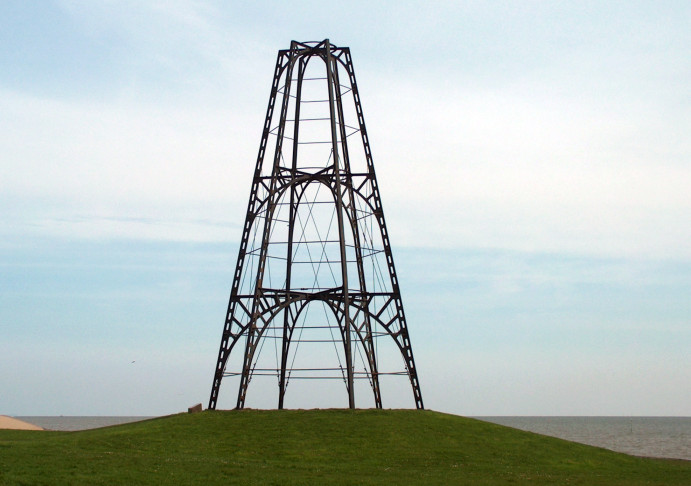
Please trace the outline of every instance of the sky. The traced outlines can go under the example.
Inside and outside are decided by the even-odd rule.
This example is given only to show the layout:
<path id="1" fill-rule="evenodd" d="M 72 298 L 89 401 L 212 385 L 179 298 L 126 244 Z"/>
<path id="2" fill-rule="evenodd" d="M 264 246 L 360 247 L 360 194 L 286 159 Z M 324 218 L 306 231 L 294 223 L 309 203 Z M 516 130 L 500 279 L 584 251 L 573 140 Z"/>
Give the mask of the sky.
<path id="1" fill-rule="evenodd" d="M 426 409 L 464 415 L 691 415 L 691 42 L 691 5 L 686 1 L 306 2 L 230 2 L 193 0 L 51 1 L 0 1 L 0 415 L 163 415 L 208 400 L 277 50 L 299 41 L 329 40 L 351 50 Z M 414 407 L 408 382 L 383 392 L 384 407 Z M 294 398 L 293 407 L 346 406 L 346 392 L 333 403 L 313 392 Z M 273 407 L 268 391 L 251 389 L 247 406 Z M 234 390 L 222 386 L 221 409 L 234 407 Z"/>

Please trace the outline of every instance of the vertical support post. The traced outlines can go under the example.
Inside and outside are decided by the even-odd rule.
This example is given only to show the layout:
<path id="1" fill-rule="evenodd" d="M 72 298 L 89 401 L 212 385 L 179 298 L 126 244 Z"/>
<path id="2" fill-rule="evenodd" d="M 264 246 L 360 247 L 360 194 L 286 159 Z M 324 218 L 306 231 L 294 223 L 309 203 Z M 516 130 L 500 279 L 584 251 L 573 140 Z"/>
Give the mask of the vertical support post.
<path id="1" fill-rule="evenodd" d="M 279 125 L 274 155 L 270 185 L 266 208 L 266 217 L 263 230 L 262 239 L 251 311 L 250 321 L 247 327 L 247 334 L 245 352 L 236 408 L 244 408 L 247 390 L 252 372 L 252 363 L 263 329 L 258 329 L 257 324 L 260 318 L 260 303 L 263 296 L 263 282 L 268 250 L 271 229 L 273 221 L 273 214 L 276 208 L 276 202 L 279 174 L 280 160 L 282 156 L 282 144 L 284 139 L 285 125 L 289 102 L 293 68 L 296 60 L 297 43 L 293 41 L 288 55 Z"/>
<path id="2" fill-rule="evenodd" d="M 348 196 L 348 203 L 345 208 L 349 213 L 349 217 L 353 239 L 353 245 L 356 258 L 357 273 L 360 293 L 367 296 L 367 288 L 363 263 L 362 247 L 353 182 L 347 139 L 346 126 L 343 110 L 343 106 L 338 68 L 338 63 L 334 61 L 333 77 L 336 88 L 335 93 L 339 132 L 344 172 L 345 192 Z M 364 308 L 363 318 L 365 333 L 362 340 L 370 369 L 370 377 L 376 408 L 382 408 L 381 397 L 379 385 L 378 369 L 372 333 L 371 320 L 369 313 L 369 298 L 363 298 L 360 305 Z"/>
<path id="3" fill-rule="evenodd" d="M 302 87 L 306 63 L 304 59 L 300 58 L 299 63 L 295 102 L 292 159 L 291 163 L 289 189 L 290 193 L 287 248 L 286 255 L 286 282 L 285 286 L 286 296 L 290 295 L 291 285 L 295 218 L 297 210 L 295 200 L 296 190 L 295 186 L 299 141 L 300 112 Z M 290 318 L 290 307 L 286 307 L 283 311 L 283 327 L 282 334 L 281 359 L 279 375 L 279 393 L 278 408 L 283 410 L 285 393 L 287 385 L 287 361 L 293 324 Z"/>
<path id="4" fill-rule="evenodd" d="M 326 39 L 325 44 L 328 93 L 331 133 L 331 142 L 333 154 L 333 162 L 336 198 L 336 212 L 339 236 L 343 293 L 343 328 L 346 364 L 347 368 L 347 382 L 349 402 L 349 408 L 355 408 L 351 334 L 350 303 L 348 280 L 347 255 L 345 240 L 345 234 L 343 216 L 344 210 L 341 185 L 340 163 L 338 137 L 336 127 L 336 110 L 334 92 L 335 88 L 340 90 L 340 86 L 335 86 L 334 71 L 337 67 L 332 55 L 330 42 Z"/>
<path id="5" fill-rule="evenodd" d="M 243 231 L 237 259 L 225 322 L 214 375 L 208 408 L 212 410 L 216 408 L 220 387 L 227 362 L 231 351 L 242 333 L 235 322 L 237 306 L 240 301 L 238 294 L 245 262 L 247 248 L 253 223 L 257 216 L 257 211 L 263 202 L 259 194 L 262 167 L 270 132 L 270 126 L 273 115 L 278 92 L 281 73 L 285 67 L 286 51 L 280 50 L 277 56 L 273 79 L 259 148 Z"/>

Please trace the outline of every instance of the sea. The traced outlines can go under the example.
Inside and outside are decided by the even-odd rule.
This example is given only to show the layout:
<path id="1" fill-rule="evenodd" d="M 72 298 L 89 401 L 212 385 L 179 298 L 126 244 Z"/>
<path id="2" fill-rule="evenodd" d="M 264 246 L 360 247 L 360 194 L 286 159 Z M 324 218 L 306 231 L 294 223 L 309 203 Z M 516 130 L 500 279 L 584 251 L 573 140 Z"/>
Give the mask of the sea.
<path id="1" fill-rule="evenodd" d="M 490 417 L 485 416 L 473 418 L 514 428 L 639 456 L 691 460 L 691 417 L 544 417 L 508 416 Z M 21 416 L 16 418 L 38 425 L 48 430 L 67 431 L 76 431 L 104 427 L 144 420 L 155 417 L 137 416 Z"/>
<path id="2" fill-rule="evenodd" d="M 474 417 L 482 420 L 523 430 L 638 456 L 691 460 L 691 417 L 532 417 L 522 416 L 518 417 L 503 416 L 499 417 Z"/>
<path id="3" fill-rule="evenodd" d="M 37 425 L 47 430 L 60 431 L 76 431 L 92 429 L 117 425 L 150 419 L 156 417 L 142 416 L 16 416 L 17 419 L 33 424 Z"/>

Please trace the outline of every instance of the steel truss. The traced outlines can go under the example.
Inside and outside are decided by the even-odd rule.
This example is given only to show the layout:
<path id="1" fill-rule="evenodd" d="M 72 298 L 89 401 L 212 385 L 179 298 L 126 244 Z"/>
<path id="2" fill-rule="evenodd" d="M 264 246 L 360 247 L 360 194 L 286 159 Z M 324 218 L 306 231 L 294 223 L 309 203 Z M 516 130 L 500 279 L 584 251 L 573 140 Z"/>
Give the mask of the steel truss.
<path id="1" fill-rule="evenodd" d="M 290 49 L 279 51 L 257 160 L 208 407 L 215 410 L 223 377 L 240 377 L 236 408 L 244 408 L 250 380 L 258 376 L 274 376 L 278 382 L 278 409 L 283 408 L 290 379 L 343 379 L 348 396 L 348 407 L 355 408 L 355 380 L 367 380 L 372 390 L 375 407 L 382 408 L 380 378 L 393 375 L 408 376 L 416 408 L 423 409 L 423 403 L 361 105 L 349 48 L 332 46 L 328 39 L 321 42 L 292 42 Z M 319 343 L 333 348 L 338 364 L 297 365 L 298 348 Z M 381 341 L 393 342 L 399 368 L 382 369 L 378 351 Z M 232 350 L 240 342 L 244 343 L 242 366 L 226 370 Z M 267 342 L 273 342 L 276 365 L 262 365 L 259 359 Z"/>

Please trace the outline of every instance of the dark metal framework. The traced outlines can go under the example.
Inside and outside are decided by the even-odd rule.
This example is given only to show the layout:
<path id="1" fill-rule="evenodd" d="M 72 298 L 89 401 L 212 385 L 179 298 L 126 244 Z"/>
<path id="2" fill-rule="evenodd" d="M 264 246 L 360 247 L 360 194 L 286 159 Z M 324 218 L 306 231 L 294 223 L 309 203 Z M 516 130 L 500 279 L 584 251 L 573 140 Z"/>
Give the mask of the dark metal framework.
<path id="1" fill-rule="evenodd" d="M 215 410 L 223 377 L 240 378 L 236 407 L 244 408 L 250 380 L 259 376 L 271 376 L 278 381 L 278 408 L 283 409 L 288 385 L 293 379 L 335 379 L 344 381 L 350 409 L 355 407 L 355 383 L 361 380 L 370 385 L 375 407 L 382 408 L 380 381 L 385 377 L 401 375 L 409 379 L 416 408 L 424 408 L 366 130 L 349 48 L 333 46 L 328 39 L 321 42 L 292 42 L 289 50 L 279 50 L 250 196 L 208 407 Z M 244 357 L 234 370 L 228 363 L 232 350 L 241 341 L 244 345 Z M 321 351 L 310 353 L 305 347 L 320 345 Z M 325 347 L 332 357 L 321 362 Z M 268 363 L 267 356 L 275 358 L 274 364 Z"/>

